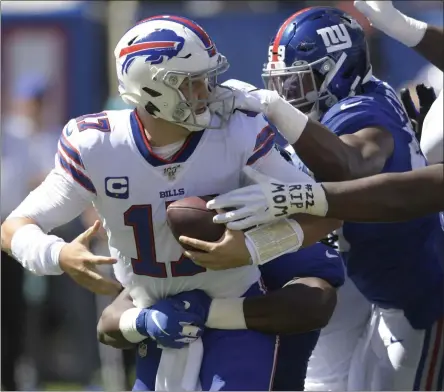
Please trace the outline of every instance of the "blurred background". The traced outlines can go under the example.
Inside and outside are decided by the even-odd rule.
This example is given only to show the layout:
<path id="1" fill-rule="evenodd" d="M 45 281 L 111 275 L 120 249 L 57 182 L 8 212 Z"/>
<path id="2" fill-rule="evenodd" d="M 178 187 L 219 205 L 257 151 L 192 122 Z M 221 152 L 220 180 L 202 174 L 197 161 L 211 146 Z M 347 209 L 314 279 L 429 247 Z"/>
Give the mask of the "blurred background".
<path id="1" fill-rule="evenodd" d="M 1 1 L 1 85 L 1 219 L 5 218 L 45 176 L 52 169 L 59 133 L 68 119 L 85 114 L 126 107 L 117 95 L 113 50 L 120 37 L 136 21 L 158 14 L 177 14 L 191 18 L 203 26 L 232 65 L 224 77 L 240 79 L 261 87 L 261 68 L 267 57 L 269 40 L 287 17 L 306 6 L 331 5 L 348 11 L 362 23 L 368 34 L 375 76 L 390 82 L 397 90 L 423 82 L 434 87 L 437 93 L 443 86 L 442 74 L 411 50 L 372 29 L 366 20 L 354 10 L 353 1 L 165 1 Z M 129 390 L 133 381 L 133 351 L 122 352 L 99 344 L 96 339 L 96 323 L 109 298 L 97 297 L 77 286 L 68 277 L 37 277 L 23 271 L 20 265 L 2 253 L 1 270 L 1 390 Z M 443 25 L 443 1 L 394 1 L 395 6 L 408 15 L 432 24 Z M 95 220 L 95 214 L 91 209 L 74 221 L 58 229 L 56 233 L 69 242 Z M 107 254 L 104 234 L 93 245 L 97 253 Z"/>

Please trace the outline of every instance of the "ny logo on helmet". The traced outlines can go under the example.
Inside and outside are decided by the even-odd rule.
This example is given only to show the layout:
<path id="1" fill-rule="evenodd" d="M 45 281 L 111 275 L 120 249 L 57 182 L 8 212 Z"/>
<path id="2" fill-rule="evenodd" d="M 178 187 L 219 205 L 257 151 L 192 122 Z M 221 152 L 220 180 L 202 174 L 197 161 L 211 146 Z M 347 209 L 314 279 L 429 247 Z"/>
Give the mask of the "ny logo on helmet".
<path id="1" fill-rule="evenodd" d="M 122 73 L 127 73 L 129 68 L 135 59 L 139 56 L 146 57 L 145 62 L 149 62 L 156 65 L 177 56 L 182 49 L 185 41 L 183 37 L 177 35 L 174 31 L 166 29 L 159 29 L 136 41 L 130 46 L 120 49 L 119 58 L 126 56 L 126 57 L 122 65 Z"/>
<path id="2" fill-rule="evenodd" d="M 326 47 L 328 53 L 330 53 L 350 48 L 352 44 L 350 36 L 344 24 L 340 24 L 338 25 L 330 26 L 317 30 L 317 34 L 321 36 Z"/>

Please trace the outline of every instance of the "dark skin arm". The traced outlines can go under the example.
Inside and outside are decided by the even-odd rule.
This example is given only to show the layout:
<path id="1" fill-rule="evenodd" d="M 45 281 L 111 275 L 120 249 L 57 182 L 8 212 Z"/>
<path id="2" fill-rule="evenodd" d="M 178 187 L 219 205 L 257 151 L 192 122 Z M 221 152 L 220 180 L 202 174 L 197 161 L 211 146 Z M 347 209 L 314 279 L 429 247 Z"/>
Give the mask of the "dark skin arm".
<path id="1" fill-rule="evenodd" d="M 100 342 L 118 349 L 129 349 L 135 346 L 135 344 L 128 342 L 123 336 L 119 328 L 119 321 L 123 312 L 134 307 L 131 297 L 129 293 L 129 289 L 125 289 L 119 294 L 111 304 L 104 309 L 97 325 L 97 337 Z"/>
<path id="2" fill-rule="evenodd" d="M 336 289 L 322 279 L 310 277 L 308 278 L 298 278 L 288 283 L 281 289 L 270 292 L 265 296 L 261 296 L 246 298 L 244 302 L 244 311 L 246 323 L 248 329 L 255 330 L 266 333 L 277 334 L 288 334 L 303 333 L 323 328 L 327 325 L 333 313 L 336 303 Z"/>
<path id="3" fill-rule="evenodd" d="M 282 289 L 271 292 L 263 296 L 251 297 L 244 299 L 244 310 L 245 318 L 248 329 L 255 330 L 266 333 L 278 334 L 302 333 L 324 328 L 330 319 L 336 304 L 336 289 L 322 279 L 309 277 L 310 278 L 298 278 L 288 283 Z M 103 312 L 97 327 L 98 340 L 102 343 L 120 349 L 126 349 L 135 346 L 125 340 L 119 329 L 119 320 L 124 311 L 134 307 L 128 290 L 124 290 Z"/>
<path id="4" fill-rule="evenodd" d="M 382 174 L 352 181 L 333 183 L 323 183 L 329 207 L 327 216 L 344 219 L 349 221 L 380 222 L 399 221 L 413 219 L 431 213 L 444 211 L 444 164 L 437 164 L 428 167 L 404 173 L 398 173 Z"/>
<path id="5" fill-rule="evenodd" d="M 393 152 L 394 144 L 393 138 L 389 132 L 382 128 L 378 127 L 366 128 L 349 135 L 337 136 L 317 121 L 309 120 L 304 131 L 296 143 L 292 145 L 299 157 L 313 173 L 315 178 L 319 181 L 345 181 L 368 176 L 380 173 L 386 162 Z"/>
<path id="6" fill-rule="evenodd" d="M 428 25 L 427 29 L 423 38 L 415 48 L 414 46 L 415 51 L 417 52 L 442 71 L 444 71 L 444 47 L 442 43 L 444 42 L 444 31 L 442 27 L 432 26 Z"/>

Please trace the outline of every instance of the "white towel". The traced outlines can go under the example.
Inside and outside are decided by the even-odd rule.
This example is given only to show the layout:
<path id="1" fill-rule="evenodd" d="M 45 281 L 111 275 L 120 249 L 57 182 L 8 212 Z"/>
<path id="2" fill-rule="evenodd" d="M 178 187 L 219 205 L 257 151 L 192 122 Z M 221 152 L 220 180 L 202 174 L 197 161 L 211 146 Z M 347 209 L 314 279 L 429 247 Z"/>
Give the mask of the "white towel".
<path id="1" fill-rule="evenodd" d="M 203 356 L 203 344 L 201 338 L 181 349 L 175 349 L 163 348 L 160 361 L 156 377 L 155 391 L 202 391 L 199 379 L 199 375 Z"/>
<path id="2" fill-rule="evenodd" d="M 158 369 L 156 376 L 155 391 L 201 391 L 201 387 L 199 379 L 199 375 L 203 356 L 203 344 L 200 338 L 189 345 L 179 349 L 175 349 L 163 348 Z M 144 308 L 153 305 L 153 302 L 143 287 L 135 286 L 130 290 L 130 294 L 133 299 L 134 305 L 139 308 Z"/>

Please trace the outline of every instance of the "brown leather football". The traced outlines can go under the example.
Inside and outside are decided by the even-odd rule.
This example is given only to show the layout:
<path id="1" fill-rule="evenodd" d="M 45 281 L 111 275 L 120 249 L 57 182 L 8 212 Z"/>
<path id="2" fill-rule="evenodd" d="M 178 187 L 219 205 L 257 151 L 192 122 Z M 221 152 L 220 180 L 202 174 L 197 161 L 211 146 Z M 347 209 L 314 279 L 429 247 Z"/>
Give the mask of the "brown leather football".
<path id="1" fill-rule="evenodd" d="M 216 195 L 201 197 L 189 197 L 170 203 L 167 208 L 167 222 L 173 234 L 177 241 L 181 235 L 210 242 L 218 241 L 222 236 L 226 228 L 224 224 L 215 224 L 212 220 L 217 213 L 215 210 L 210 210 L 206 208 L 206 202 L 213 199 Z M 189 250 L 194 249 L 181 243 L 182 247 Z"/>

